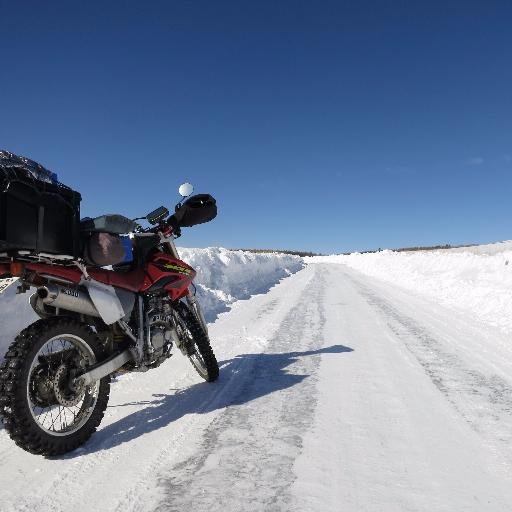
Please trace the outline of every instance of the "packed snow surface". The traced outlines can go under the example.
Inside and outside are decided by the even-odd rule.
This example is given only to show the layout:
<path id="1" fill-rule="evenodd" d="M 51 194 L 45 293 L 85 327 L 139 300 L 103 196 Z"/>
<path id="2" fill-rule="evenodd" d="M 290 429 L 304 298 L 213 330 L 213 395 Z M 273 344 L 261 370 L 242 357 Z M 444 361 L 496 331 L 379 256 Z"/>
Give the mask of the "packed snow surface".
<path id="1" fill-rule="evenodd" d="M 508 241 L 494 244 L 432 251 L 398 252 L 387 250 L 374 253 L 355 253 L 348 255 L 337 255 L 312 258 L 308 261 L 336 263 L 343 264 L 366 275 L 375 277 L 429 297 L 437 303 L 463 311 L 507 332 L 512 334 L 512 242 Z"/>

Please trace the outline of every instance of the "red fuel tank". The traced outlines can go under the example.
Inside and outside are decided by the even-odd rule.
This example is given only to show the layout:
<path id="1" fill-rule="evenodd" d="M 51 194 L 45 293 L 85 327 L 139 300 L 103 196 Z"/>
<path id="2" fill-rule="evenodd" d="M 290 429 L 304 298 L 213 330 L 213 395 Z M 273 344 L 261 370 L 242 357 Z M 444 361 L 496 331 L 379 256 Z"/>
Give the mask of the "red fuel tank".
<path id="1" fill-rule="evenodd" d="M 170 293 L 172 299 L 176 300 L 188 294 L 188 288 L 196 275 L 196 271 L 190 266 L 184 262 L 166 253 L 156 252 L 151 258 L 147 265 L 146 273 L 147 277 L 144 282 L 140 292 L 145 293 L 163 289 Z"/>

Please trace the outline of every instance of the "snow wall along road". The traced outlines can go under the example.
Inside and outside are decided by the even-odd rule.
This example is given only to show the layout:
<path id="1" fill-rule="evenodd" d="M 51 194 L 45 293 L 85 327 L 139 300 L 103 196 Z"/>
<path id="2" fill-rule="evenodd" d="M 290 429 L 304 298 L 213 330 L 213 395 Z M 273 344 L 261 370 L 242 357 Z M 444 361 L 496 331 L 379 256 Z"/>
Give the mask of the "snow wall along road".
<path id="1" fill-rule="evenodd" d="M 233 251 L 222 248 L 207 248 L 203 249 L 179 248 L 180 257 L 198 271 L 195 282 L 197 289 L 197 296 L 203 308 L 207 322 L 213 322 L 219 313 L 227 311 L 235 300 L 246 299 L 255 294 L 264 293 L 283 278 L 303 268 L 303 259 L 297 256 L 266 253 L 258 254 L 245 251 Z M 16 286 L 12 285 L 4 294 L 0 295 L 0 360 L 2 360 L 8 346 L 20 331 L 38 318 L 29 306 L 28 301 L 32 291 L 16 296 Z"/>
<path id="2" fill-rule="evenodd" d="M 496 327 L 508 334 L 512 334 L 512 240 L 493 244 L 429 251 L 398 252 L 385 250 L 374 253 L 357 253 L 308 258 L 305 261 L 335 263 L 346 265 L 366 275 L 386 281 L 402 287 L 413 293 L 424 295 L 444 306 L 468 313 L 488 325 Z"/>

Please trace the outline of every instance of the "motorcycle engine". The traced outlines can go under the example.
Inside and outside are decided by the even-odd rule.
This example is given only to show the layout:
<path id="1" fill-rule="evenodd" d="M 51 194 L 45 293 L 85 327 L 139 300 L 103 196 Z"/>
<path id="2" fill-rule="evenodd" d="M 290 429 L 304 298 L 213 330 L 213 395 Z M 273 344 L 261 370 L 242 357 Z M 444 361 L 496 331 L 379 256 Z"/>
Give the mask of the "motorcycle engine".
<path id="1" fill-rule="evenodd" d="M 146 306 L 147 318 L 148 339 L 150 346 L 148 347 L 151 354 L 151 358 L 160 362 L 169 357 L 173 345 L 172 338 L 173 331 L 172 308 L 169 297 L 154 296 L 149 298 Z"/>

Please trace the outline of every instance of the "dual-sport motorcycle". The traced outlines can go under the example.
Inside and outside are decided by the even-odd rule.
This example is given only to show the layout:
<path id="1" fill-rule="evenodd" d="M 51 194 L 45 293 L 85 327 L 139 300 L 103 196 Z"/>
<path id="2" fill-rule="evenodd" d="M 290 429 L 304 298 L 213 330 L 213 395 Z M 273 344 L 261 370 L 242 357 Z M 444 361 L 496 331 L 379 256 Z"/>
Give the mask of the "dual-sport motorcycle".
<path id="1" fill-rule="evenodd" d="M 163 206 L 144 217 L 150 227 L 144 228 L 134 221 L 118 215 L 107 215 L 82 222 L 82 227 L 97 236 L 118 236 L 129 232 L 129 243 L 133 248 L 133 262 L 114 264 L 110 269 L 92 264 L 87 258 L 30 251 L 0 252 L 0 289 L 15 281 L 21 294 L 33 287 L 37 289 L 30 299 L 30 304 L 40 319 L 22 331 L 8 349 L 0 369 L 0 410 L 4 425 L 10 436 L 20 447 L 31 453 L 52 456 L 74 450 L 88 440 L 100 423 L 108 402 L 111 376 L 129 372 L 144 372 L 158 367 L 172 355 L 174 346 L 186 356 L 203 379 L 210 382 L 215 381 L 219 374 L 218 365 L 210 344 L 206 322 L 196 299 L 193 281 L 196 271 L 180 259 L 173 240 L 180 235 L 181 228 L 210 220 L 217 214 L 215 200 L 207 194 L 192 195 L 191 184 L 183 184 L 179 191 L 183 197 L 172 216 Z"/>

